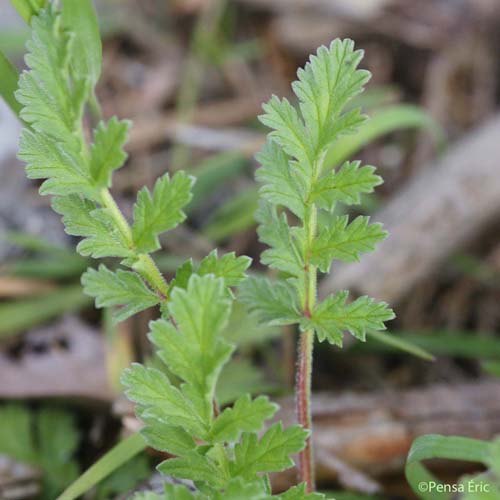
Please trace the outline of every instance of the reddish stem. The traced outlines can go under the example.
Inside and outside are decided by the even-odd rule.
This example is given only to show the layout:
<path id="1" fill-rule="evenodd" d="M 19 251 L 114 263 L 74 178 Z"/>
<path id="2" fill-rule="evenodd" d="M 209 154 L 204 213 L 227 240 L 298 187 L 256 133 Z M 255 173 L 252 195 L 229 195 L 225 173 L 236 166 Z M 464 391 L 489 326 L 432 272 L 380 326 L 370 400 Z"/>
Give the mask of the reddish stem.
<path id="1" fill-rule="evenodd" d="M 298 421 L 305 429 L 309 430 L 310 434 L 307 439 L 305 448 L 299 453 L 299 482 L 306 482 L 306 491 L 309 493 L 315 491 L 315 481 L 312 442 L 311 443 L 312 424 L 310 404 L 311 390 L 312 356 L 314 333 L 311 329 L 300 334 L 298 357 L 298 367 L 296 385 L 296 410 Z"/>

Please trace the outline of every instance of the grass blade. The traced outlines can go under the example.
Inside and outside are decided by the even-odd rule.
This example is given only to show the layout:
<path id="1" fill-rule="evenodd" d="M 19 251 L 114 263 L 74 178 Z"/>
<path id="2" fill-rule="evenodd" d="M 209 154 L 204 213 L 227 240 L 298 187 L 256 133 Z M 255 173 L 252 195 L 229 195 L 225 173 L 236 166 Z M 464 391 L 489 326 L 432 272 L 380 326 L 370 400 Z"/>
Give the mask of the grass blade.
<path id="1" fill-rule="evenodd" d="M 425 350 L 435 356 L 449 356 L 468 359 L 496 360 L 500 359 L 500 340 L 497 338 L 484 336 L 481 332 L 467 332 L 443 330 L 437 330 L 433 331 L 412 332 L 402 331 L 394 331 L 390 333 L 390 337 L 399 339 L 406 343 L 409 343 L 420 349 Z M 366 350 L 386 350 L 393 347 L 387 343 L 383 344 L 375 344 L 360 344 L 352 347 L 353 349 Z"/>
<path id="2" fill-rule="evenodd" d="M 120 442 L 95 463 L 59 496 L 56 500 L 73 500 L 79 497 L 89 490 L 133 457 L 146 448 L 144 438 L 139 434 L 134 434 Z"/>
<path id="3" fill-rule="evenodd" d="M 12 63 L 8 60 L 4 54 L 0 50 L 0 74 L 3 76 L 0 80 L 0 95 L 15 114 L 19 117 L 21 106 L 14 97 L 14 92 L 16 91 L 18 82 L 19 74 L 17 70 Z"/>
<path id="4" fill-rule="evenodd" d="M 374 113 L 370 116 L 370 120 L 366 121 L 359 129 L 356 134 L 343 136 L 332 145 L 326 154 L 325 161 L 325 165 L 334 167 L 351 158 L 353 154 L 372 141 L 386 134 L 399 130 L 407 128 L 423 128 L 429 130 L 440 146 L 443 144 L 443 133 L 439 126 L 427 113 L 417 106 L 407 105 L 395 105 Z"/>
<path id="5" fill-rule="evenodd" d="M 0 303 L 0 339 L 15 335 L 29 328 L 59 316 L 64 313 L 78 310 L 93 303 L 93 299 L 83 294 L 81 286 L 77 285 L 62 287 L 50 293 L 30 299 L 11 302 Z"/>
<path id="6" fill-rule="evenodd" d="M 413 489 L 424 500 L 450 500 L 452 494 L 447 492 L 440 491 L 439 488 L 433 488 L 428 491 L 426 486 L 432 483 L 442 484 L 422 463 L 422 461 L 435 458 L 457 460 L 482 463 L 487 466 L 491 453 L 491 447 L 490 443 L 474 439 L 454 436 L 426 435 L 416 439 L 413 443 L 408 456 L 405 469 L 406 478 Z"/>
<path id="7" fill-rule="evenodd" d="M 396 335 L 378 331 L 368 331 L 367 335 L 379 342 L 387 345 L 401 351 L 408 353 L 425 360 L 430 361 L 435 361 L 435 356 L 421 347 Z"/>

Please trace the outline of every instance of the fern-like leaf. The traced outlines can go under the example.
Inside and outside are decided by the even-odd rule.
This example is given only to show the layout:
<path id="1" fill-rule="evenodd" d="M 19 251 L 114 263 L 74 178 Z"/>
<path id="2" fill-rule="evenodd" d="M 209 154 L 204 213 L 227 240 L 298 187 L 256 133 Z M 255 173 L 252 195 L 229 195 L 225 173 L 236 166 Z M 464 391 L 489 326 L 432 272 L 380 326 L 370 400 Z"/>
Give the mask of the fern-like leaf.
<path id="1" fill-rule="evenodd" d="M 134 207 L 134 223 L 132 227 L 133 240 L 138 251 L 143 252 L 153 252 L 160 248 L 158 238 L 159 234 L 175 227 L 185 219 L 185 214 L 182 209 L 187 205 L 191 198 L 191 189 L 194 179 L 181 171 L 175 174 L 172 178 L 167 174 L 157 180 L 152 193 L 145 187 L 138 194 L 137 202 Z"/>
<path id="2" fill-rule="evenodd" d="M 385 330 L 385 322 L 395 318 L 393 311 L 383 302 L 376 302 L 367 296 L 363 296 L 350 303 L 346 303 L 348 291 L 341 291 L 332 295 L 316 306 L 310 318 L 304 318 L 301 322 L 301 328 L 305 330 L 313 328 L 316 332 L 320 341 L 326 340 L 335 345 L 342 346 L 343 332 L 347 331 L 360 340 L 365 341 L 366 330 Z"/>

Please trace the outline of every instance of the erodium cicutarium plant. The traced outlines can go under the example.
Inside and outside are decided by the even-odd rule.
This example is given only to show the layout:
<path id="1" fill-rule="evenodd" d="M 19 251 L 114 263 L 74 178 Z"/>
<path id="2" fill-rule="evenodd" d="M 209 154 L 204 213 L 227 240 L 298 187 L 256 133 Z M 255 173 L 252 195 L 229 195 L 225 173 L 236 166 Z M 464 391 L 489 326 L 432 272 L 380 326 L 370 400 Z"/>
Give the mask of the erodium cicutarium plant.
<path id="1" fill-rule="evenodd" d="M 158 307 L 160 318 L 150 324 L 149 336 L 165 369 L 134 364 L 121 377 L 127 395 L 136 405 L 137 416 L 145 424 L 141 432 L 148 445 L 171 456 L 158 465 L 158 471 L 175 478 L 192 480 L 193 487 L 166 484 L 164 494 L 142 493 L 136 499 L 219 500 L 255 499 L 316 500 L 326 496 L 315 492 L 310 439 L 310 385 L 314 337 L 340 346 L 344 330 L 363 340 L 367 329 L 381 329 L 394 313 L 385 305 L 363 296 L 349 303 L 347 292 L 339 292 L 318 303 L 316 295 L 317 274 L 329 272 L 333 260 L 353 261 L 386 236 L 379 224 L 369 224 L 367 217 L 334 216 L 336 203 L 352 205 L 382 182 L 372 167 L 349 161 L 335 171 L 323 162 L 325 152 L 340 134 L 353 132 L 363 119 L 358 109 L 344 110 L 350 99 L 361 91 L 370 74 L 356 68 L 363 54 L 353 49 L 353 41 L 334 41 L 329 48 L 321 47 L 292 85 L 299 102 L 299 110 L 274 96 L 264 107 L 263 123 L 273 129 L 262 152 L 258 156 L 262 203 L 257 215 L 260 239 L 270 247 L 262 255 L 262 262 L 279 271 L 279 279 L 272 281 L 262 277 L 246 278 L 249 257 L 213 252 L 196 264 L 187 259 L 169 283 L 159 271 L 152 254 L 160 249 L 159 236 L 183 222 L 194 179 L 182 171 L 160 177 L 151 190 L 145 187 L 138 192 L 131 221 L 124 216 L 111 193 L 113 172 L 124 165 L 129 122 L 112 117 L 89 130 L 87 116 L 99 109 L 94 90 L 101 72 L 102 54 L 96 18 L 90 0 L 65 0 L 60 11 L 53 2 L 33 16 L 26 60 L 28 68 L 21 76 L 16 97 L 23 107 L 21 117 L 25 123 L 20 142 L 19 157 L 27 163 L 28 177 L 43 180 L 39 193 L 52 196 L 52 208 L 61 215 L 68 234 L 81 238 L 77 252 L 107 262 L 85 272 L 81 280 L 86 293 L 95 297 L 97 307 L 113 307 L 115 321 L 121 321 L 147 308 Z M 297 324 L 300 331 L 297 394 L 298 424 L 285 428 L 279 421 L 266 425 L 278 408 L 265 396 L 242 395 L 229 407 L 220 409 L 215 392 L 221 371 L 235 350 L 223 335 L 234 300 L 241 300 L 260 314 L 262 321 L 278 325 Z M 291 468 L 295 453 L 300 453 L 300 484 L 283 493 L 272 496 L 268 473 Z"/>
<path id="2" fill-rule="evenodd" d="M 310 396 L 314 338 L 342 346 L 343 331 L 347 331 L 364 341 L 366 330 L 385 329 L 384 322 L 395 316 L 385 303 L 364 296 L 348 303 L 348 291 L 341 291 L 320 302 L 316 298 L 318 273 L 329 273 L 334 260 L 349 262 L 358 261 L 361 253 L 372 251 L 376 243 L 388 236 L 379 224 L 369 224 L 369 217 L 360 216 L 349 222 L 348 215 L 334 215 L 337 204 L 357 205 L 363 193 L 371 193 L 382 181 L 372 166 L 363 166 L 357 161 L 344 163 L 337 171 L 324 164 L 325 154 L 341 134 L 353 133 L 365 119 L 358 108 L 345 110 L 349 101 L 362 90 L 371 73 L 357 68 L 363 54 L 351 40 L 334 40 L 329 47 L 320 47 L 304 68 L 298 70 L 298 80 L 291 85 L 299 103 L 297 109 L 286 99 L 272 98 L 264 107 L 265 114 L 260 117 L 262 123 L 272 129 L 264 147 L 257 157 L 261 166 L 257 171 L 257 179 L 261 184 L 261 204 L 256 217 L 259 224 L 258 233 L 261 241 L 270 247 L 261 256 L 262 263 L 281 272 L 282 279 L 273 281 L 263 278 L 250 278 L 243 284 L 241 298 L 268 323 L 278 325 L 296 324 L 300 329 L 296 389 L 296 410 L 298 420 L 306 430 L 311 430 Z M 307 483 L 307 491 L 314 491 L 314 473 L 311 441 L 309 437 L 306 446 L 300 454 L 300 479 Z"/>

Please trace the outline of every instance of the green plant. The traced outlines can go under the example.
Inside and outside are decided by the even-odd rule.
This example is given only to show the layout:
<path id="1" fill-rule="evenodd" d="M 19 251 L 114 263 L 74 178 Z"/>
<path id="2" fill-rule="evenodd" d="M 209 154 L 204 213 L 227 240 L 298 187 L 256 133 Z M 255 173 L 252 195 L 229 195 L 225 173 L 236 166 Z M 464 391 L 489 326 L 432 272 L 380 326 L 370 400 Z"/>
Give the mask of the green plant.
<path id="1" fill-rule="evenodd" d="M 90 0 L 63 0 L 60 11 L 54 2 L 34 13 L 26 63 L 29 69 L 21 74 L 16 98 L 22 106 L 20 116 L 26 124 L 20 140 L 19 157 L 27 163 L 28 177 L 43 180 L 39 193 L 53 196 L 52 206 L 62 217 L 67 232 L 82 239 L 76 248 L 83 257 L 120 259 L 120 267 L 114 271 L 103 264 L 82 274 L 85 292 L 95 298 L 97 307 L 114 307 L 116 322 L 158 305 L 162 318 L 152 323 L 150 337 L 169 373 L 135 363 L 122 377 L 127 396 L 137 404 L 137 413 L 145 425 L 141 433 L 150 446 L 174 456 L 157 466 L 162 473 L 195 481 L 196 492 L 182 486 L 166 486 L 165 498 L 231 499 L 242 498 L 320 499 L 325 496 L 314 492 L 309 407 L 313 336 L 341 346 L 343 329 L 363 340 L 367 329 L 381 329 L 394 313 L 384 304 L 362 297 L 348 304 L 346 291 L 316 303 L 317 271 L 328 272 L 332 259 L 357 260 L 361 252 L 369 250 L 386 235 L 378 224 L 369 225 L 367 217 L 359 217 L 349 224 L 347 217 L 328 217 L 336 203 L 357 204 L 361 194 L 371 192 L 381 181 L 372 167 L 349 161 L 336 172 L 325 170 L 323 162 L 326 149 L 340 134 L 353 131 L 364 120 L 358 109 L 342 112 L 349 99 L 360 91 L 370 75 L 356 68 L 363 54 L 348 40 L 320 48 L 294 84 L 302 116 L 285 100 L 271 99 L 261 120 L 274 129 L 259 159 L 262 164 L 258 176 L 265 184 L 261 191 L 264 200 L 258 214 L 260 238 L 273 248 L 263 253 L 263 262 L 283 272 L 288 279 L 273 283 L 265 279 L 244 279 L 251 259 L 213 252 L 196 265 L 189 259 L 179 267 L 169 284 L 160 272 L 151 254 L 160 248 L 159 236 L 185 220 L 184 209 L 189 202 L 194 179 L 181 171 L 160 177 L 151 191 L 145 187 L 138 193 L 131 224 L 123 215 L 110 192 L 113 171 L 121 167 L 127 158 L 123 149 L 130 124 L 114 117 L 106 122 L 99 120 L 100 109 L 93 90 L 100 74 L 102 60 L 97 21 Z M 241 299 L 272 324 L 298 324 L 302 330 L 298 379 L 298 424 L 285 429 L 278 421 L 263 431 L 265 422 L 274 415 L 278 407 L 263 396 L 240 395 L 233 406 L 220 410 L 215 389 L 222 369 L 235 349 L 222 335 L 234 301 L 232 289 L 243 284 Z M 134 437 L 125 441 L 88 471 L 59 498 L 74 499 L 140 450 L 142 443 Z M 292 467 L 291 454 L 301 452 L 301 484 L 272 498 L 268 473 Z M 286 214 L 278 214 L 277 205 L 288 208 L 301 223 L 290 228 Z M 98 124 L 91 133 L 84 127 L 86 111 Z M 157 498 L 148 493 L 138 498 Z"/>
<path id="2" fill-rule="evenodd" d="M 190 200 L 193 178 L 179 171 L 171 178 L 167 173 L 157 181 L 152 191 L 144 187 L 138 194 L 132 225 L 126 220 L 109 191 L 113 171 L 122 166 L 126 158 L 123 148 L 129 124 L 114 117 L 106 122 L 100 121 L 92 133 L 92 144 L 87 142 L 83 121 L 86 108 L 96 117 L 100 112 L 93 91 L 101 70 L 101 51 L 95 15 L 88 0 L 63 2 L 61 11 L 52 3 L 31 19 L 32 34 L 26 59 L 29 69 L 21 75 L 16 97 L 23 107 L 19 116 L 27 123 L 20 141 L 19 157 L 26 162 L 28 177 L 43 180 L 39 193 L 52 196 L 53 209 L 61 214 L 68 233 L 82 238 L 77 248 L 82 255 L 97 258 L 119 257 L 122 268 L 114 271 L 101 264 L 98 269 L 90 269 L 81 277 L 85 291 L 95 297 L 97 307 L 116 307 L 115 321 L 120 321 L 146 308 L 159 306 L 163 318 L 151 324 L 151 339 L 156 344 L 160 357 L 181 383 L 175 384 L 162 371 L 137 364 L 125 372 L 123 380 L 128 396 L 138 404 L 138 414 L 146 425 L 141 433 L 151 446 L 177 456 L 158 465 L 161 472 L 194 480 L 198 488 L 197 498 L 271 497 L 269 479 L 259 474 L 286 469 L 293 464 L 290 455 L 303 449 L 308 432 L 297 425 L 284 430 L 280 422 L 271 425 L 261 437 L 257 435 L 266 420 L 273 416 L 277 408 L 264 395 L 252 400 L 248 395 L 240 396 L 232 407 L 220 412 L 215 396 L 215 387 L 222 367 L 230 358 L 234 347 L 220 336 L 228 318 L 234 298 L 230 290 L 244 279 L 250 259 L 229 254 L 220 256 L 214 251 L 196 266 L 189 260 L 182 265 L 170 283 L 165 281 L 150 254 L 161 247 L 157 236 L 185 220 L 183 209 Z M 299 485 L 278 498 L 324 498 L 320 494 L 306 495 L 304 485 Z M 176 487 L 172 497 L 189 496 L 188 490 Z M 61 498 L 73 498 L 82 491 L 74 487 L 75 493 L 64 493 Z M 109 465 L 91 473 L 101 477 L 104 469 L 111 471 Z M 138 450 L 134 442 L 129 456 Z M 84 474 L 88 485 L 94 480 Z"/>
<path id="3" fill-rule="evenodd" d="M 271 248 L 262 253 L 261 262 L 281 272 L 284 279 L 274 282 L 261 278 L 250 278 L 243 284 L 241 296 L 251 309 L 257 311 L 265 322 L 278 325 L 298 324 L 300 329 L 299 354 L 296 393 L 298 422 L 306 429 L 311 430 L 310 397 L 314 337 L 341 346 L 344 331 L 348 331 L 358 339 L 365 340 L 366 331 L 385 329 L 384 322 L 395 316 L 385 303 L 378 303 L 365 296 L 348 303 L 348 291 L 340 291 L 317 303 L 317 274 L 329 272 L 333 260 L 356 261 L 361 253 L 373 250 L 376 243 L 387 237 L 380 224 L 369 224 L 369 217 L 360 216 L 349 223 L 348 216 L 333 216 L 332 212 L 338 202 L 350 205 L 359 204 L 361 194 L 370 192 L 383 181 L 372 166 L 361 166 L 359 162 L 346 162 L 336 171 L 326 168 L 324 160 L 329 147 L 342 134 L 354 132 L 364 119 L 358 108 L 343 111 L 349 101 L 362 90 L 370 75 L 368 71 L 356 69 L 362 57 L 362 51 L 355 50 L 352 40 L 335 40 L 329 48 L 321 47 L 304 68 L 298 71 L 298 80 L 291 85 L 299 101 L 299 111 L 285 99 L 281 100 L 274 96 L 264 107 L 265 114 L 260 117 L 262 122 L 272 129 L 264 148 L 257 158 L 261 165 L 256 177 L 263 185 L 260 191 L 262 202 L 257 214 L 259 239 Z M 300 454 L 300 480 L 307 483 L 307 491 L 314 491 L 314 474 L 311 442 L 309 437 L 306 447 Z M 299 222 L 292 226 L 285 212 L 278 213 L 279 206 L 288 209 Z"/>

